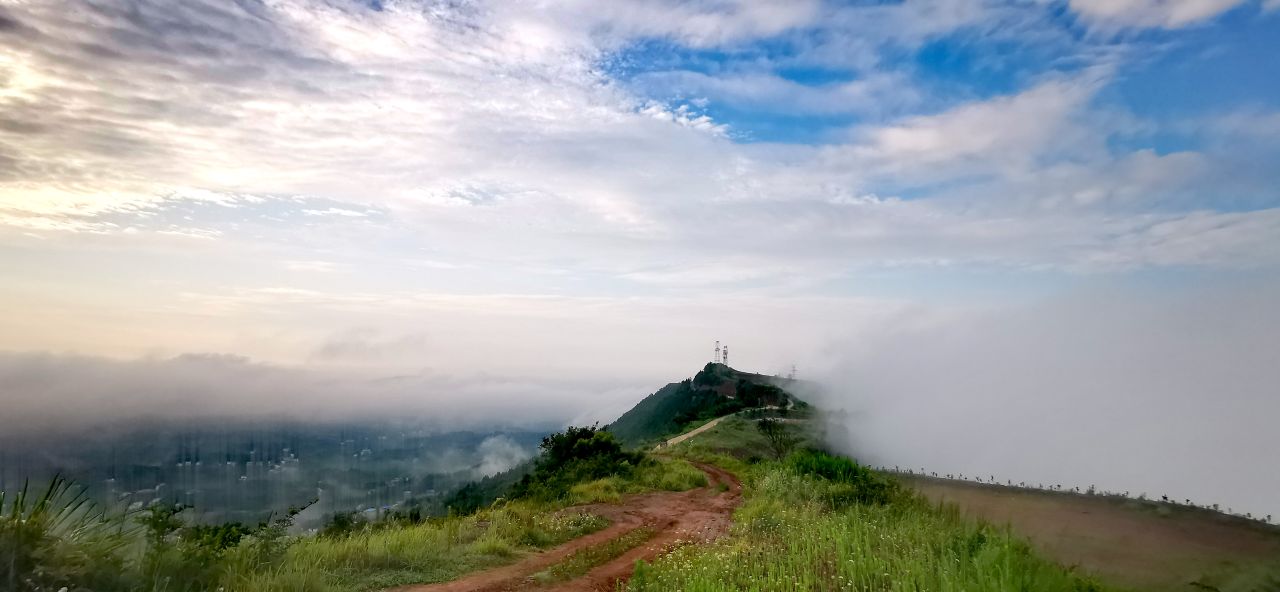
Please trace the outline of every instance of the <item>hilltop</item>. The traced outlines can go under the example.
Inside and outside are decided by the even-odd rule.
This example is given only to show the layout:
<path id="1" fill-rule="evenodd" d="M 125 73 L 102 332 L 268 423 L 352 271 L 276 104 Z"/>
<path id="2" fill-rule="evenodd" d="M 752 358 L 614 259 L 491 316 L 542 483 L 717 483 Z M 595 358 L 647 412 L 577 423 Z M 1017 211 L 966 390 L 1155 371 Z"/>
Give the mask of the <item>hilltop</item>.
<path id="1" fill-rule="evenodd" d="M 655 443 L 683 431 L 691 424 L 753 408 L 807 409 L 808 405 L 786 390 L 791 380 L 739 371 L 720 363 L 709 363 L 694 376 L 679 382 L 668 384 L 642 400 L 606 428 L 626 445 L 636 447 Z"/>

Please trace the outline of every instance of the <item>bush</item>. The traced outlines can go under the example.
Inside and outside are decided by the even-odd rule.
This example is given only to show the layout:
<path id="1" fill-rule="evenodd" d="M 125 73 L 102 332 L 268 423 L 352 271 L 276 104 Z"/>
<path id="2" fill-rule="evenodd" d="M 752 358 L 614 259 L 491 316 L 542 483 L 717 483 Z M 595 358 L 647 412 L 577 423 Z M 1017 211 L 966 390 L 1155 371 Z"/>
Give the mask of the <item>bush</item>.
<path id="1" fill-rule="evenodd" d="M 900 491 L 897 483 L 849 459 L 814 450 L 803 450 L 792 455 L 789 459 L 789 465 L 797 474 L 812 476 L 828 481 L 833 485 L 827 489 L 832 505 L 838 507 L 855 503 L 887 505 Z"/>
<path id="2" fill-rule="evenodd" d="M 644 458 L 643 453 L 625 451 L 612 434 L 595 426 L 585 427 L 570 427 L 564 431 L 544 437 L 540 446 L 542 453 L 533 470 L 512 488 L 512 497 L 525 497 L 548 500 L 563 498 L 574 484 L 615 476 L 628 477 Z"/>

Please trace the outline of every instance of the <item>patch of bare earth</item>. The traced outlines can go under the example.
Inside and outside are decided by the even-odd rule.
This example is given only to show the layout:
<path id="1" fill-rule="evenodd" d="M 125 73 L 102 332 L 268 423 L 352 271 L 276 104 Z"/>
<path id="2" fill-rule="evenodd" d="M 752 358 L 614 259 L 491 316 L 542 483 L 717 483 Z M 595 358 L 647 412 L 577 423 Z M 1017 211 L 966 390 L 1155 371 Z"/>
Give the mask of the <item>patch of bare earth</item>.
<path id="1" fill-rule="evenodd" d="M 502 592 L 522 590 L 547 590 L 580 592 L 616 590 L 617 584 L 630 578 L 636 560 L 652 561 L 678 545 L 711 541 L 727 533 L 731 522 L 731 513 L 741 502 L 741 485 L 733 475 L 715 466 L 695 463 L 708 477 L 708 486 L 684 492 L 655 492 L 625 496 L 621 504 L 596 504 L 571 508 L 599 514 L 611 520 L 612 524 L 606 529 L 574 540 L 549 550 L 530 555 L 516 563 L 476 573 L 450 582 L 397 588 L 394 592 Z M 593 569 L 581 577 L 561 583 L 541 585 L 532 578 L 534 574 L 562 561 L 577 551 L 602 544 L 640 527 L 647 527 L 656 532 L 648 541 Z"/>
<path id="2" fill-rule="evenodd" d="M 908 482 L 931 500 L 954 503 L 965 512 L 998 525 L 1009 524 L 1014 532 L 1029 539 L 1040 552 L 1064 565 L 1073 566 L 1115 585 L 1140 589 L 1168 591 L 1197 589 L 1191 584 L 1211 572 L 1241 568 L 1280 558 L 1280 536 L 1272 529 L 1232 517 L 1196 509 L 1178 508 L 1160 513 L 1138 502 L 1101 497 L 1030 491 L 938 479 L 907 478 Z"/>

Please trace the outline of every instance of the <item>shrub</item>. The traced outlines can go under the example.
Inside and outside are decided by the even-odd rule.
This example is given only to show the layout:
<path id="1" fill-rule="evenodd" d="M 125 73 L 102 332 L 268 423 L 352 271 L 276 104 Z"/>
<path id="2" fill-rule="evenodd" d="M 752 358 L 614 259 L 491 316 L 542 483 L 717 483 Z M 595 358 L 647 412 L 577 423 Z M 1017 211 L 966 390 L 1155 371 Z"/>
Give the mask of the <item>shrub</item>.
<path id="1" fill-rule="evenodd" d="M 540 446 L 542 453 L 533 470 L 512 488 L 512 496 L 549 500 L 563 498 L 574 484 L 615 476 L 629 476 L 644 458 L 643 453 L 625 451 L 612 434 L 595 426 L 585 427 L 571 427 L 564 431 L 544 437 Z"/>
<path id="2" fill-rule="evenodd" d="M 814 450 L 803 450 L 792 455 L 789 459 L 789 465 L 797 474 L 818 477 L 835 485 L 828 489 L 832 506 L 840 506 L 854 503 L 877 504 L 888 504 L 900 492 L 897 483 L 849 459 Z"/>

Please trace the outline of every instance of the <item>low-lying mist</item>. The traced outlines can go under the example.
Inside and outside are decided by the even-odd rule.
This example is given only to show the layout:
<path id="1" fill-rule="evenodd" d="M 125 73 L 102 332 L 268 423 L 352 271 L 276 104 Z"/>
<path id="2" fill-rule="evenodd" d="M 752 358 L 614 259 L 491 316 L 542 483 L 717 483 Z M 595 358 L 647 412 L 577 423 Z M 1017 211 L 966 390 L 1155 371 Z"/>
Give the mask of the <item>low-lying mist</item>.
<path id="1" fill-rule="evenodd" d="M 924 311 L 866 329 L 832 349 L 833 362 L 821 377 L 824 392 L 811 394 L 821 406 L 837 411 L 832 444 L 871 464 L 1009 480 L 1106 490 L 1212 504 L 1244 513 L 1280 515 L 1280 428 L 1280 284 L 1271 283 L 1170 290 L 1118 288 L 1092 289 L 1006 309 L 952 314 Z"/>
<path id="2" fill-rule="evenodd" d="M 612 420 L 652 386 L 647 384 L 622 385 L 618 379 L 583 376 L 502 376 L 480 373 L 453 375 L 428 372 L 378 375 L 317 367 L 289 367 L 258 363 L 239 356 L 191 354 L 174 357 L 125 360 L 45 353 L 0 353 L 0 392 L 5 393 L 5 411 L 0 417 L 0 445 L 17 440 L 25 443 L 105 432 L 131 431 L 141 422 L 214 425 L 277 420 L 310 423 L 399 420 L 416 428 L 435 428 L 442 431 L 496 427 L 534 427 L 555 429 L 571 422 L 580 424 Z"/>

